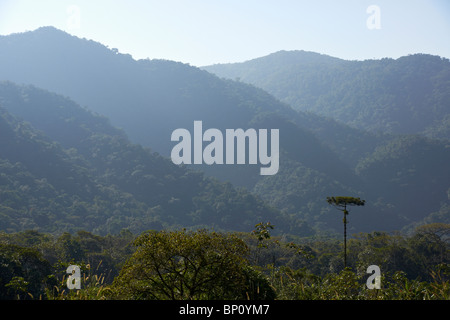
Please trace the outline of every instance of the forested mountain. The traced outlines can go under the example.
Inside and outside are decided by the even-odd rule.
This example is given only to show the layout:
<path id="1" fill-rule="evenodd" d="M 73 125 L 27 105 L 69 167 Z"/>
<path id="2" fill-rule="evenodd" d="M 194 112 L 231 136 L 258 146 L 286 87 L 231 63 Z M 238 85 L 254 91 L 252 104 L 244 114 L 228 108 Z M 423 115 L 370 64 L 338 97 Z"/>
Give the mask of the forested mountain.
<path id="1" fill-rule="evenodd" d="M 0 59 L 1 79 L 22 83 L 32 84 L 69 97 L 90 109 L 109 118 L 112 124 L 122 128 L 134 143 L 139 143 L 167 157 L 175 143 L 170 141 L 171 132 L 178 128 L 186 128 L 192 132 L 194 120 L 202 120 L 204 128 L 232 129 L 243 128 L 254 128 L 281 129 L 280 147 L 285 156 L 280 157 L 280 167 L 284 166 L 290 157 L 334 179 L 353 174 L 346 163 L 332 150 L 307 130 L 296 126 L 294 122 L 299 114 L 260 89 L 240 83 L 221 79 L 205 71 L 186 65 L 170 61 L 152 60 L 135 61 L 129 56 L 120 54 L 94 42 L 76 38 L 53 28 L 42 28 L 35 31 L 0 38 L 1 55 Z M 260 179 L 259 165 L 202 166 L 209 174 L 245 187 L 251 190 Z M 200 165 L 191 167 L 199 170 Z"/>
<path id="2" fill-rule="evenodd" d="M 316 231 L 338 231 L 342 226 L 342 218 L 325 201 L 327 196 L 346 195 L 363 197 L 368 205 L 351 212 L 351 232 L 400 229 L 411 223 L 418 223 L 433 213 L 434 222 L 448 222 L 448 203 L 449 175 L 446 164 L 450 161 L 447 144 L 427 140 L 405 143 L 406 152 L 390 154 L 397 138 L 393 129 L 389 134 L 368 132 L 366 126 L 353 127 L 331 118 L 331 110 L 324 115 L 294 110 L 295 101 L 282 102 L 266 91 L 246 83 L 243 76 L 239 81 L 222 79 L 204 70 L 180 63 L 160 60 L 138 60 L 95 42 L 77 38 L 51 27 L 0 38 L 0 80 L 9 80 L 21 86 L 3 83 L 1 105 L 11 114 L 25 120 L 59 146 L 68 159 L 68 163 L 84 170 L 89 179 L 109 192 L 113 189 L 116 197 L 130 197 L 130 201 L 112 201 L 110 192 L 101 204 L 113 207 L 97 210 L 110 218 L 101 228 L 102 232 L 116 231 L 125 226 L 134 226 L 136 230 L 165 226 L 186 226 L 199 225 L 245 229 L 257 220 L 271 220 L 279 231 L 304 236 L 312 235 Z M 260 165 L 191 165 L 187 169 L 202 169 L 209 175 L 233 183 L 223 184 L 171 163 L 168 157 L 175 143 L 169 139 L 176 128 L 184 128 L 192 132 L 194 120 L 202 120 L 204 128 L 230 129 L 253 128 L 280 129 L 280 170 L 275 176 L 263 176 L 259 174 Z M 311 53 L 309 59 L 302 64 L 314 75 L 304 81 L 300 72 L 296 77 L 321 96 L 304 95 L 305 102 L 320 101 L 328 107 L 335 105 L 327 91 L 339 84 L 342 93 L 349 89 L 337 75 L 331 84 L 328 75 L 343 69 L 352 80 L 351 70 L 344 67 L 353 63 Z M 366 77 L 380 73 L 377 61 L 372 61 L 368 72 L 359 71 Z M 441 91 L 435 110 L 438 115 L 445 106 L 445 91 Z M 420 132 L 445 132 L 428 124 L 420 128 Z M 87 206 L 77 216 L 98 216 Z M 389 83 L 377 82 L 381 89 L 394 90 Z M 283 70 L 282 66 L 274 61 L 268 70 Z M 445 72 L 440 72 L 439 85 L 445 88 Z M 115 205 L 132 203 L 137 209 L 123 208 Z M 277 209 L 271 209 L 252 194 L 257 195 Z M 414 157 L 429 151 L 433 152 L 421 160 Z M 436 167 L 432 155 L 439 156 L 441 162 Z M 57 93 L 51 93 L 27 86 L 29 84 Z M 249 191 L 237 189 L 232 186 L 245 186 Z M 430 200 L 414 202 L 420 196 Z M 426 171 L 420 169 L 428 165 L 434 166 Z M 355 81 L 355 85 L 364 85 L 364 81 Z M 358 98 L 366 91 L 354 94 Z M 409 76 L 417 74 L 414 68 Z M 372 126 L 381 125 L 374 120 Z M 78 218 L 86 224 L 88 219 Z M 90 111 L 100 114 L 93 116 Z"/>
<path id="3" fill-rule="evenodd" d="M 128 55 L 121 54 L 98 43 L 75 37 L 51 27 L 0 38 L 1 51 L 0 55 L 1 79 L 21 84 L 32 84 L 38 87 L 70 97 L 81 105 L 109 118 L 114 126 L 123 128 L 132 141 L 147 146 L 164 155 L 169 155 L 173 145 L 170 140 L 171 132 L 178 127 L 191 129 L 194 120 L 203 120 L 205 128 L 234 128 L 245 127 L 255 114 L 262 112 L 272 112 L 279 110 L 292 115 L 290 108 L 280 103 L 264 91 L 223 80 L 202 70 L 177 62 L 161 60 L 134 60 Z"/>
<path id="4" fill-rule="evenodd" d="M 267 56 L 240 63 L 214 65 L 201 68 L 225 78 L 233 79 L 260 87 L 297 110 L 310 112 L 306 115 L 300 112 L 302 120 L 296 122 L 307 127 L 320 137 L 348 163 L 353 166 L 358 177 L 362 179 L 358 185 L 375 207 L 371 214 L 364 217 L 373 226 L 381 227 L 387 221 L 393 224 L 403 225 L 408 222 L 417 221 L 428 205 L 438 205 L 435 216 L 448 222 L 449 178 L 450 100 L 450 64 L 447 59 L 423 54 L 417 54 L 394 59 L 358 61 L 348 61 L 317 53 L 301 51 L 281 51 Z M 308 202 L 288 190 L 302 189 L 287 187 L 279 190 L 279 201 L 288 206 L 295 199 L 305 206 Z M 267 180 L 286 180 L 279 177 L 268 177 Z M 423 138 L 419 136 L 445 140 L 441 142 Z M 316 121 L 310 121 L 314 113 Z M 266 182 L 262 187 L 269 187 Z M 354 220 L 361 218 L 357 215 Z M 402 211 L 399 215 L 394 213 Z"/>
<path id="5" fill-rule="evenodd" d="M 215 65 L 202 68 L 220 76 L 250 83 L 267 91 L 297 110 L 308 111 L 327 116 L 354 127 L 373 132 L 382 132 L 406 134 L 425 134 L 430 137 L 450 139 L 450 63 L 448 59 L 424 54 L 416 54 L 394 59 L 355 61 L 348 61 L 312 52 L 298 51 L 280 51 L 267 56 L 240 63 Z"/>
<path id="6" fill-rule="evenodd" d="M 234 229 L 248 230 L 261 220 L 280 220 L 277 212 L 244 190 L 237 190 L 229 184 L 225 184 L 173 164 L 170 160 L 152 152 L 147 148 L 131 143 L 123 132 L 111 126 L 107 119 L 93 114 L 69 99 L 31 86 L 20 86 L 3 81 L 0 85 L 0 164 L 0 188 L 1 192 L 0 213 L 0 228 L 11 232 L 32 229 L 50 232 L 85 230 L 101 234 L 116 233 L 125 227 L 136 234 L 149 229 L 200 226 L 229 230 Z"/>
<path id="7" fill-rule="evenodd" d="M 0 299 L 68 300 L 215 299 L 307 299 L 449 299 L 449 248 L 450 214 L 449 69 L 447 60 L 425 55 L 369 61 L 346 61 L 319 54 L 302 52 L 282 52 L 241 64 L 212 66 L 209 71 L 168 60 L 138 60 L 95 42 L 74 37 L 49 26 L 30 32 L 0 37 Z M 176 165 L 169 156 L 176 143 L 170 139 L 175 129 L 188 129 L 196 143 L 194 121 L 202 121 L 203 129 L 279 129 L 279 171 L 272 175 L 260 175 L 261 164 L 221 165 Z M 349 217 L 327 203 L 327 197 L 361 197 L 364 207 L 349 208 Z M 366 279 L 368 265 L 382 269 L 382 283 L 378 290 L 371 290 Z M 343 253 L 340 235 L 343 221 L 347 221 L 348 245 Z M 73 271 L 73 266 L 80 268 L 80 288 L 72 288 Z M 205 139 L 200 147 L 210 146 Z"/>

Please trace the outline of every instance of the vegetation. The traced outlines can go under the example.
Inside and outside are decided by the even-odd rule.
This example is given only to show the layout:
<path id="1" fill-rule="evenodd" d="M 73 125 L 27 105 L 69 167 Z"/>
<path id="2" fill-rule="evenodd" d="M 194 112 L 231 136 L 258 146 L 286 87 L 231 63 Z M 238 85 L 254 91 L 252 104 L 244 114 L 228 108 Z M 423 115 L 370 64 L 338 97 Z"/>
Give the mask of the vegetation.
<path id="1" fill-rule="evenodd" d="M 105 119 L 94 115 L 78 106 L 72 101 L 32 87 L 22 87 L 3 82 L 0 86 L 4 100 L 16 101 L 13 105 L 5 104 L 14 111 L 15 116 L 0 106 L 0 202 L 0 229 L 10 232 L 32 229 L 57 233 L 84 230 L 101 234 L 116 233 L 125 228 L 137 233 L 147 230 L 181 226 L 188 227 L 214 226 L 221 229 L 228 229 L 236 227 L 251 228 L 254 220 L 263 219 L 275 219 L 276 209 L 270 207 L 257 197 L 245 190 L 175 165 L 169 160 L 139 145 L 132 144 L 121 131 L 109 125 Z M 38 129 L 43 128 L 42 122 L 49 122 L 44 132 Z M 20 119 L 23 114 L 33 125 Z"/>
<path id="2" fill-rule="evenodd" d="M 349 260 L 346 269 L 342 264 L 341 242 L 333 238 L 325 239 L 298 238 L 294 241 L 270 235 L 274 227 L 271 223 L 259 223 L 253 232 L 229 232 L 225 233 L 203 230 L 148 231 L 136 236 L 125 230 L 117 235 L 98 236 L 82 230 L 73 235 L 67 233 L 57 236 L 31 231 L 0 235 L 1 254 L 0 291 L 1 299 L 86 300 L 177 300 L 196 299 L 321 300 L 349 299 L 362 300 L 413 300 L 417 299 L 450 300 L 450 224 L 432 224 L 419 227 L 410 236 L 380 232 L 355 234 L 349 241 Z M 68 290 L 66 269 L 69 264 L 81 266 L 81 290 Z M 381 270 L 381 288 L 371 290 L 366 287 L 368 265 L 378 265 Z"/>
<path id="3" fill-rule="evenodd" d="M 432 126 L 446 119 L 448 61 L 424 54 L 395 60 L 350 62 L 308 52 L 282 52 L 252 63 L 254 72 L 265 74 L 276 71 L 281 78 L 287 69 L 292 71 L 283 81 L 270 81 L 278 76 L 257 77 L 280 86 L 280 92 L 289 92 L 293 100 L 301 93 L 300 99 L 308 106 L 320 105 L 323 111 L 299 112 L 295 103 L 288 105 L 274 92 L 267 89 L 271 94 L 248 83 L 244 76 L 241 81 L 226 80 L 204 70 L 168 60 L 135 60 L 96 42 L 80 39 L 54 28 L 41 28 L 34 31 L 0 37 L 2 78 L 16 83 L 30 83 L 45 90 L 10 83 L 0 85 L 0 104 L 11 115 L 28 123 L 46 137 L 47 143 L 59 145 L 76 166 L 61 166 L 60 177 L 71 177 L 64 181 L 65 192 L 51 197 L 53 206 L 39 202 L 39 206 L 22 205 L 19 221 L 9 218 L 18 209 L 7 205 L 0 217 L 13 232 L 37 227 L 38 230 L 54 232 L 58 228 L 66 231 L 87 230 L 102 234 L 119 232 L 123 227 L 139 233 L 147 229 L 213 227 L 228 230 L 238 227 L 247 230 L 260 220 L 269 220 L 278 226 L 275 232 L 306 233 L 339 232 L 341 224 L 329 213 L 330 207 L 322 200 L 331 194 L 349 194 L 369 200 L 363 214 L 353 217 L 350 231 L 402 230 L 431 219 L 434 222 L 450 223 L 447 215 L 450 150 L 445 136 L 427 135 L 433 139 L 424 139 L 424 131 L 445 132 Z M 260 177 L 257 166 L 193 166 L 178 168 L 163 158 L 170 156 L 170 135 L 175 128 L 192 128 L 193 121 L 201 119 L 207 128 L 278 128 L 280 130 L 280 170 L 275 176 Z M 27 198 L 26 185 L 16 175 L 27 170 L 38 184 L 36 187 L 62 191 L 47 177 L 49 171 L 36 169 L 49 163 L 52 156 L 23 159 L 2 156 L 10 182 L 15 181 L 6 188 L 9 202 L 18 196 Z M 344 119 L 356 123 L 358 128 L 344 123 L 335 113 L 344 113 Z M 408 128 L 408 131 L 385 130 L 386 126 Z M 70 191 L 85 192 L 96 197 L 90 199 Z M 54 225 L 44 222 L 70 216 Z M 420 119 L 419 125 L 411 125 L 411 118 Z M 39 207 L 40 226 L 34 219 Z M 423 196 L 431 201 L 410 201 Z M 54 226 L 55 230 L 42 230 L 42 226 Z M 403 136 L 394 135 L 397 132 L 409 133 Z M 34 173 L 28 167 L 35 164 Z M 68 187 L 71 184 L 78 187 L 74 190 Z"/>
<path id="4" fill-rule="evenodd" d="M 189 233 L 185 231 L 173 232 L 162 232 L 151 232 L 140 236 L 135 242 L 137 250 L 124 266 L 114 285 L 120 297 L 136 300 L 141 299 L 161 299 L 184 300 L 213 299 L 242 299 L 246 281 L 245 276 L 245 256 L 247 252 L 247 248 L 243 241 L 232 235 L 220 235 L 216 233 L 208 233 L 204 231 Z"/>
<path id="5" fill-rule="evenodd" d="M 168 60 L 137 60 L 93 41 L 76 38 L 53 28 L 42 28 L 35 31 L 0 37 L 0 69 L 4 82 L 0 82 L 0 298 L 28 300 L 227 299 L 449 299 L 450 154 L 448 130 L 449 61 L 424 54 L 390 60 L 351 62 L 314 54 L 282 52 L 249 64 L 275 95 L 242 81 L 226 80 L 201 69 Z M 208 128 L 277 128 L 280 132 L 280 171 L 274 176 L 259 176 L 259 166 L 177 166 L 170 161 L 170 133 L 177 128 L 189 128 L 200 118 Z M 375 265 L 381 267 L 381 289 L 370 290 L 366 285 L 368 267 Z M 66 282 L 74 276 L 66 273 L 74 265 L 80 266 L 82 288 L 69 289 Z M 344 243 L 339 234 L 342 227 L 329 204 L 344 211 Z M 348 205 L 366 205 L 348 224 Z M 350 197 L 325 198 L 331 194 L 354 195 Z M 302 111 L 306 104 L 316 113 Z"/>
<path id="6" fill-rule="evenodd" d="M 388 58 L 376 60 L 348 61 L 313 52 L 299 51 L 280 51 L 267 56 L 240 63 L 214 65 L 202 68 L 220 76 L 232 79 L 238 78 L 245 83 L 249 83 L 265 90 L 297 110 L 306 111 L 332 118 L 340 122 L 365 131 L 401 134 L 425 134 L 430 137 L 440 139 L 450 139 L 450 129 L 448 123 L 450 64 L 448 59 L 425 54 L 415 54 L 393 59 Z"/>
<path id="7" fill-rule="evenodd" d="M 360 200 L 360 198 L 348 197 L 344 197 L 340 196 L 342 197 L 327 197 L 327 201 L 330 205 L 334 206 L 344 213 L 343 221 L 344 227 L 344 267 L 348 266 L 347 265 L 347 222 L 348 224 L 347 216 L 349 213 L 347 209 L 347 206 L 364 206 L 365 202 L 365 200 Z"/>

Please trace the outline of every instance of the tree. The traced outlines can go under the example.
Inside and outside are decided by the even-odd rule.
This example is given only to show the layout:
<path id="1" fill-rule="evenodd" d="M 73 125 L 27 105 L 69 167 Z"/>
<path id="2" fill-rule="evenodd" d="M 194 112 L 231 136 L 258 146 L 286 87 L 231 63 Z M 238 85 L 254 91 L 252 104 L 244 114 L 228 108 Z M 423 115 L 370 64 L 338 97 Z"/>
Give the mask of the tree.
<path id="1" fill-rule="evenodd" d="M 49 262 L 43 258 L 41 253 L 36 249 L 23 247 L 12 244 L 4 244 L 0 243 L 0 299 L 21 299 L 38 298 L 44 294 L 45 288 L 54 284 L 52 273 L 52 268 Z"/>
<path id="2" fill-rule="evenodd" d="M 335 206 L 338 210 L 343 211 L 344 215 L 343 221 L 344 225 L 344 268 L 346 268 L 347 264 L 347 252 L 346 239 L 347 237 L 346 232 L 347 216 L 349 213 L 347 209 L 347 206 L 364 206 L 365 202 L 365 200 L 361 200 L 360 198 L 350 197 L 345 197 L 339 196 L 341 197 L 327 197 L 327 202 L 331 205 Z"/>
<path id="3" fill-rule="evenodd" d="M 439 265 L 447 265 L 450 261 L 450 224 L 440 223 L 432 223 L 427 225 L 423 225 L 416 228 L 414 233 L 408 241 L 409 243 L 410 251 L 414 253 L 414 259 L 422 270 L 418 271 L 421 273 L 429 274 L 430 270 Z"/>
<path id="4" fill-rule="evenodd" d="M 183 231 L 152 231 L 144 234 L 137 238 L 135 242 L 137 250 L 127 262 L 114 282 L 114 286 L 119 297 L 129 299 L 158 299 L 181 300 L 204 299 L 244 299 L 243 293 L 247 280 L 246 276 L 248 248 L 244 242 L 235 235 L 203 231 L 191 232 Z"/>

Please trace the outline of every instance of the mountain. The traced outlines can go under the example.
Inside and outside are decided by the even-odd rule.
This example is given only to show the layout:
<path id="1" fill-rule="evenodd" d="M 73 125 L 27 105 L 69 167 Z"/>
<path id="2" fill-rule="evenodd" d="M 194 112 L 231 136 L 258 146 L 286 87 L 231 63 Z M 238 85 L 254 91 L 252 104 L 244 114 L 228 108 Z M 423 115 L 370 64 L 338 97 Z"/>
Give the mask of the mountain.
<path id="1" fill-rule="evenodd" d="M 234 79 L 260 87 L 297 110 L 308 111 L 329 117 L 353 127 L 369 131 L 399 134 L 420 134 L 439 139 L 450 139 L 450 63 L 448 59 L 424 54 L 416 54 L 393 59 L 388 59 L 357 61 L 348 61 L 312 52 L 300 51 L 280 51 L 267 56 L 240 63 L 214 65 L 201 68 L 225 78 Z"/>
<path id="2" fill-rule="evenodd" d="M 92 180 L 131 197 L 148 214 L 122 212 L 116 208 L 111 219 L 116 225 L 153 226 L 194 226 L 205 225 L 231 229 L 246 229 L 256 220 L 271 220 L 279 230 L 303 236 L 314 234 L 311 228 L 323 231 L 341 231 L 343 221 L 325 201 L 327 196 L 349 195 L 364 198 L 368 204 L 351 215 L 351 231 L 395 230 L 428 218 L 430 214 L 445 220 L 448 183 L 435 176 L 439 171 L 430 171 L 430 177 L 425 179 L 419 171 L 411 171 L 411 186 L 427 185 L 437 179 L 424 193 L 437 193 L 432 202 L 405 206 L 403 185 L 395 179 L 403 160 L 383 168 L 390 156 L 381 157 L 381 166 L 368 166 L 376 161 L 378 152 L 397 138 L 396 134 L 375 133 L 350 126 L 328 116 L 295 110 L 269 93 L 251 84 L 219 77 L 204 70 L 174 61 L 154 60 L 137 60 L 93 41 L 75 37 L 49 26 L 30 32 L 0 37 L 0 78 L 17 83 L 27 92 L 1 98 L 9 113 L 19 116 L 58 143 L 92 175 Z M 178 128 L 194 134 L 194 121 L 202 121 L 203 129 L 214 128 L 223 133 L 228 129 L 279 129 L 279 169 L 276 175 L 260 176 L 260 164 L 232 165 L 192 165 L 176 166 L 168 158 L 177 142 L 171 141 L 171 134 Z M 36 105 L 42 91 L 28 84 L 54 92 L 53 103 L 40 103 L 45 107 L 34 113 L 28 109 Z M 310 63 L 313 67 L 316 60 L 326 60 L 331 66 L 342 62 L 338 59 L 313 54 Z M 446 143 L 436 145 L 436 154 L 447 156 Z M 319 93 L 327 84 L 325 76 L 324 83 L 310 82 Z M 74 104 L 82 113 L 59 107 Z M 380 169 L 379 176 L 389 178 L 370 181 Z M 391 190 L 392 195 L 385 201 L 385 190 Z M 410 154 L 406 152 L 397 156 L 406 159 Z M 105 199 L 104 204 L 119 203 Z M 94 122 L 91 112 L 96 113 Z M 433 144 L 431 140 L 423 143 Z"/>
<path id="3" fill-rule="evenodd" d="M 361 179 L 357 188 L 364 191 L 365 198 L 372 199 L 369 203 L 371 214 L 364 217 L 369 225 L 381 228 L 386 221 L 397 228 L 419 220 L 429 211 L 428 205 L 433 206 L 435 211 L 440 213 L 438 221 L 448 221 L 449 187 L 450 174 L 449 170 L 450 108 L 450 64 L 448 60 L 436 56 L 417 54 L 394 59 L 358 61 L 348 61 L 317 53 L 302 51 L 280 51 L 267 56 L 239 63 L 213 65 L 201 68 L 227 79 L 232 79 L 260 87 L 299 111 L 308 112 L 308 116 L 296 121 L 300 126 L 308 128 L 324 141 L 354 168 L 356 175 Z M 277 201 L 308 213 L 308 201 L 298 193 L 289 191 L 307 189 L 298 185 L 300 180 L 278 177 L 268 177 L 281 188 L 270 196 L 279 195 Z M 326 189 L 327 183 L 317 184 L 314 179 L 308 185 Z M 270 188 L 266 182 L 264 186 L 257 186 L 257 190 Z M 325 213 L 317 208 L 315 217 Z M 358 224 L 360 216 L 351 219 Z M 427 199 L 422 204 L 414 199 Z M 315 116 L 315 121 L 309 120 Z"/>
<path id="4" fill-rule="evenodd" d="M 222 129 L 225 125 L 233 123 L 237 128 L 245 126 L 257 112 L 281 109 L 285 112 L 293 114 L 290 108 L 279 103 L 275 104 L 273 98 L 261 90 L 236 84 L 230 81 L 224 81 L 202 70 L 178 62 L 159 60 L 134 60 L 128 55 L 121 54 L 98 43 L 75 37 L 51 27 L 46 27 L 34 31 L 0 38 L 1 79 L 21 84 L 32 84 L 71 98 L 81 105 L 109 118 L 112 124 L 125 130 L 133 142 L 147 146 L 164 155 L 170 155 L 171 146 L 170 135 L 177 128 L 191 128 L 194 120 L 203 120 L 205 126 Z M 234 117 L 239 113 L 239 118 Z"/>
<path id="5" fill-rule="evenodd" d="M 356 168 L 357 174 L 365 180 L 367 196 L 372 198 L 382 217 L 386 214 L 390 216 L 397 212 L 403 212 L 399 217 L 411 223 L 419 221 L 423 218 L 423 212 L 427 212 L 429 206 L 433 206 L 437 210 L 446 208 L 450 203 L 450 172 L 449 168 L 450 158 L 450 142 L 435 140 L 419 135 L 399 135 L 384 145 L 375 149 L 373 153 L 359 162 Z"/>
<path id="6" fill-rule="evenodd" d="M 285 142 L 289 131 L 299 135 L 300 146 L 293 145 L 295 138 L 291 139 L 289 148 L 302 150 L 288 153 L 296 157 L 295 161 L 306 162 L 317 170 L 335 178 L 342 177 L 344 173 L 351 174 L 350 169 L 339 156 L 307 130 L 299 128 L 293 131 L 289 129 L 299 114 L 262 90 L 248 85 L 222 79 L 198 68 L 171 61 L 155 60 L 133 60 L 129 55 L 124 55 L 92 41 L 76 38 L 56 29 L 49 27 L 30 32 L 0 38 L 1 55 L 0 60 L 0 78 L 18 83 L 32 84 L 71 98 L 99 114 L 106 116 L 114 126 L 122 128 L 133 142 L 148 147 L 164 156 L 168 156 L 175 144 L 170 140 L 171 134 L 176 128 L 185 128 L 192 131 L 194 120 L 202 120 L 204 128 L 216 128 L 220 130 L 243 128 L 254 128 L 281 129 L 281 148 L 287 147 Z M 254 165 L 238 166 L 197 166 L 193 169 L 202 169 L 209 174 L 237 185 L 252 189 L 260 178 L 259 167 Z M 320 162 L 312 161 L 314 157 L 329 160 Z M 285 160 L 280 158 L 281 167 Z M 259 127 L 263 121 L 265 126 Z"/>
<path id="7" fill-rule="evenodd" d="M 177 62 L 160 60 L 134 60 L 129 56 L 90 40 L 80 39 L 51 27 L 44 27 L 34 31 L 0 37 L 0 79 L 6 80 L 21 84 L 30 84 L 71 98 L 81 105 L 108 118 L 114 126 L 122 128 L 134 143 L 138 143 L 168 157 L 174 144 L 170 140 L 171 133 L 178 128 L 192 129 L 194 120 L 202 120 L 205 128 L 231 129 L 246 128 L 253 124 L 254 119 L 264 113 L 275 113 L 290 121 L 302 121 L 312 123 L 311 127 L 316 128 L 312 116 L 296 112 L 289 106 L 282 103 L 266 92 L 253 86 L 222 79 L 198 68 Z M 328 127 L 330 122 L 317 127 Z"/>
<path id="8" fill-rule="evenodd" d="M 263 220 L 279 221 L 278 212 L 244 190 L 238 190 L 229 184 L 223 183 L 175 165 L 169 160 L 139 145 L 131 143 L 123 132 L 111 126 L 106 118 L 93 114 L 69 99 L 32 86 L 21 86 L 8 82 L 0 82 L 0 228 L 11 232 L 29 229 L 36 229 L 45 232 L 56 232 L 86 230 L 102 234 L 116 233 L 125 228 L 137 233 L 150 229 L 202 226 L 228 230 L 251 230 L 255 224 Z M 282 228 L 289 221 L 283 218 L 279 224 Z"/>

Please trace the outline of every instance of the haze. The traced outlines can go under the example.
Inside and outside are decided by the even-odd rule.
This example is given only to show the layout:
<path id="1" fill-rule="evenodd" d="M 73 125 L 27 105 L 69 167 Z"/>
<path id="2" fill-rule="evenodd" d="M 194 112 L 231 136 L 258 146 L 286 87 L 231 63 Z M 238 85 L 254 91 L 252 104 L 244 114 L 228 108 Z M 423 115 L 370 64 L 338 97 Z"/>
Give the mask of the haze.
<path id="1" fill-rule="evenodd" d="M 450 43 L 447 38 L 450 33 L 450 5 L 446 0 L 422 1 L 384 1 L 380 0 L 362 1 L 309 1 L 287 0 L 274 1 L 262 0 L 230 1 L 204 0 L 127 1 L 47 0 L 42 1 L 20 0 L 1 0 L 0 5 L 0 35 L 34 30 L 42 26 L 53 26 L 74 35 L 97 41 L 131 55 L 136 59 L 164 59 L 178 61 L 196 66 L 203 66 L 218 63 L 240 62 L 269 54 L 281 50 L 304 50 L 318 52 L 345 59 L 355 60 L 374 59 L 386 57 L 396 58 L 413 53 L 426 53 L 450 58 Z M 379 8 L 379 26 L 374 29 L 368 28 L 367 23 L 373 13 L 366 11 L 371 5 Z"/>

